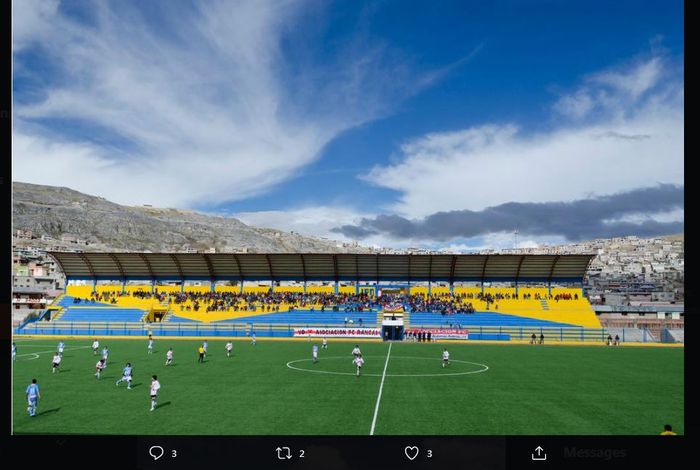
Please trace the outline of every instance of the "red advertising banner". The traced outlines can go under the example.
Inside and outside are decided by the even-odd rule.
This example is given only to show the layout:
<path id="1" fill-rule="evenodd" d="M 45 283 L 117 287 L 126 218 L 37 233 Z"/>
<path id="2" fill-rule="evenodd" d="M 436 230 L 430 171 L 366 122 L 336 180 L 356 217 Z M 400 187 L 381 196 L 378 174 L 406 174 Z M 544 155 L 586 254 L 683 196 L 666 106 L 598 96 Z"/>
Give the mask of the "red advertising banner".
<path id="1" fill-rule="evenodd" d="M 341 337 L 364 338 L 381 338 L 381 330 L 374 328 L 294 328 L 294 337 L 305 337 L 309 336 L 320 337 Z"/>

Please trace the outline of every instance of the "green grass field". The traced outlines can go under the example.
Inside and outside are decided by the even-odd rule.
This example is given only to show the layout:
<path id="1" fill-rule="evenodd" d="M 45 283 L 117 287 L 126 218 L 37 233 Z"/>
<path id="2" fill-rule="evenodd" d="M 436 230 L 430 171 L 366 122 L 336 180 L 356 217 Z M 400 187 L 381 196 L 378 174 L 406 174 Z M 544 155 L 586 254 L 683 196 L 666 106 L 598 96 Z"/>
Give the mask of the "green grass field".
<path id="1" fill-rule="evenodd" d="M 59 339 L 17 340 L 18 356 L 13 369 L 13 425 L 15 433 L 102 434 L 369 435 L 386 362 L 387 366 L 373 433 L 383 435 L 615 434 L 630 435 L 657 435 L 668 422 L 681 435 L 684 431 L 684 349 L 672 348 L 455 344 L 392 344 L 388 362 L 389 343 L 359 343 L 366 361 L 362 377 L 355 378 L 351 353 L 353 343 L 330 341 L 328 350 L 320 350 L 320 362 L 312 365 L 310 341 L 259 341 L 255 347 L 248 341 L 234 341 L 233 357 L 226 359 L 223 340 L 210 341 L 207 362 L 198 365 L 196 349 L 200 342 L 156 338 L 154 355 L 147 355 L 146 340 L 114 340 L 100 338 L 101 347 L 106 344 L 110 350 L 108 366 L 99 382 L 93 375 L 97 358 L 90 348 L 92 337 L 81 340 L 67 340 L 61 373 L 51 374 L 51 358 Z M 24 391 L 32 378 L 37 378 L 42 394 L 36 418 L 28 416 Z M 149 383 L 151 374 L 157 374 L 161 385 L 158 408 L 150 413 Z M 134 387 L 114 386 L 126 361 L 134 366 Z M 453 362 L 447 369 L 441 367 L 441 350 L 447 345 Z M 174 349 L 174 366 L 164 367 L 165 352 L 171 345 Z"/>

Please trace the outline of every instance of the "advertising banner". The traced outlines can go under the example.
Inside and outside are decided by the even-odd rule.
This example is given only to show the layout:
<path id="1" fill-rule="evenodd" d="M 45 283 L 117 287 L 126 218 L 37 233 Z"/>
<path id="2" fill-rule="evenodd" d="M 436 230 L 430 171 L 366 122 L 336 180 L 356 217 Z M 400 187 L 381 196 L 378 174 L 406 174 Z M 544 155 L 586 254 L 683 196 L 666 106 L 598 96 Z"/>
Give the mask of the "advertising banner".
<path id="1" fill-rule="evenodd" d="M 309 336 L 318 337 L 336 337 L 359 338 L 381 338 L 381 333 L 380 329 L 372 328 L 294 328 L 294 337 L 305 337 Z"/>

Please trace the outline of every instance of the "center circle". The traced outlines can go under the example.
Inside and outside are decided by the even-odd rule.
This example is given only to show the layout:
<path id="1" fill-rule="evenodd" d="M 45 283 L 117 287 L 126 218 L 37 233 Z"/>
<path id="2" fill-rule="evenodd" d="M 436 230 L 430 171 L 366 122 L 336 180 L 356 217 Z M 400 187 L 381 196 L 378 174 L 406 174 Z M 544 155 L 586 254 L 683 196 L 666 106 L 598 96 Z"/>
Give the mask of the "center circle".
<path id="1" fill-rule="evenodd" d="M 455 376 L 475 374 L 485 372 L 490 369 L 487 365 L 473 362 L 454 359 L 450 359 L 450 362 L 475 365 L 480 369 L 470 371 L 449 373 L 421 374 L 385 374 L 384 377 L 428 377 Z M 294 364 L 308 362 L 312 362 L 313 359 L 299 359 L 297 360 L 289 361 L 286 365 L 288 368 L 299 371 L 335 375 L 345 375 L 354 376 L 356 372 L 343 372 L 319 370 L 307 369 L 294 366 Z M 391 356 L 391 359 L 413 359 L 438 361 L 442 362 L 442 358 L 404 356 Z M 322 358 L 324 361 L 333 360 L 349 360 L 350 358 L 346 356 L 334 356 Z M 382 374 L 365 373 L 360 375 L 374 377 L 381 377 Z M 381 358 L 383 361 L 387 356 L 363 356 L 370 358 Z"/>

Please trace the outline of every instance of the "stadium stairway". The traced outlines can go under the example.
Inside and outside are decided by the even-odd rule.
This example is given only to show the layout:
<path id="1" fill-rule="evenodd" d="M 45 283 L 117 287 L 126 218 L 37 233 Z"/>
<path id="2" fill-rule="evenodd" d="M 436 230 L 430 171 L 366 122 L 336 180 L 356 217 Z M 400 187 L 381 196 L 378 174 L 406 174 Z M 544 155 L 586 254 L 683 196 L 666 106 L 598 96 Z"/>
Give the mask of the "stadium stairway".
<path id="1" fill-rule="evenodd" d="M 542 308 L 543 311 L 548 311 L 549 309 L 549 307 L 547 302 L 545 299 L 541 299 L 540 301 Z"/>

